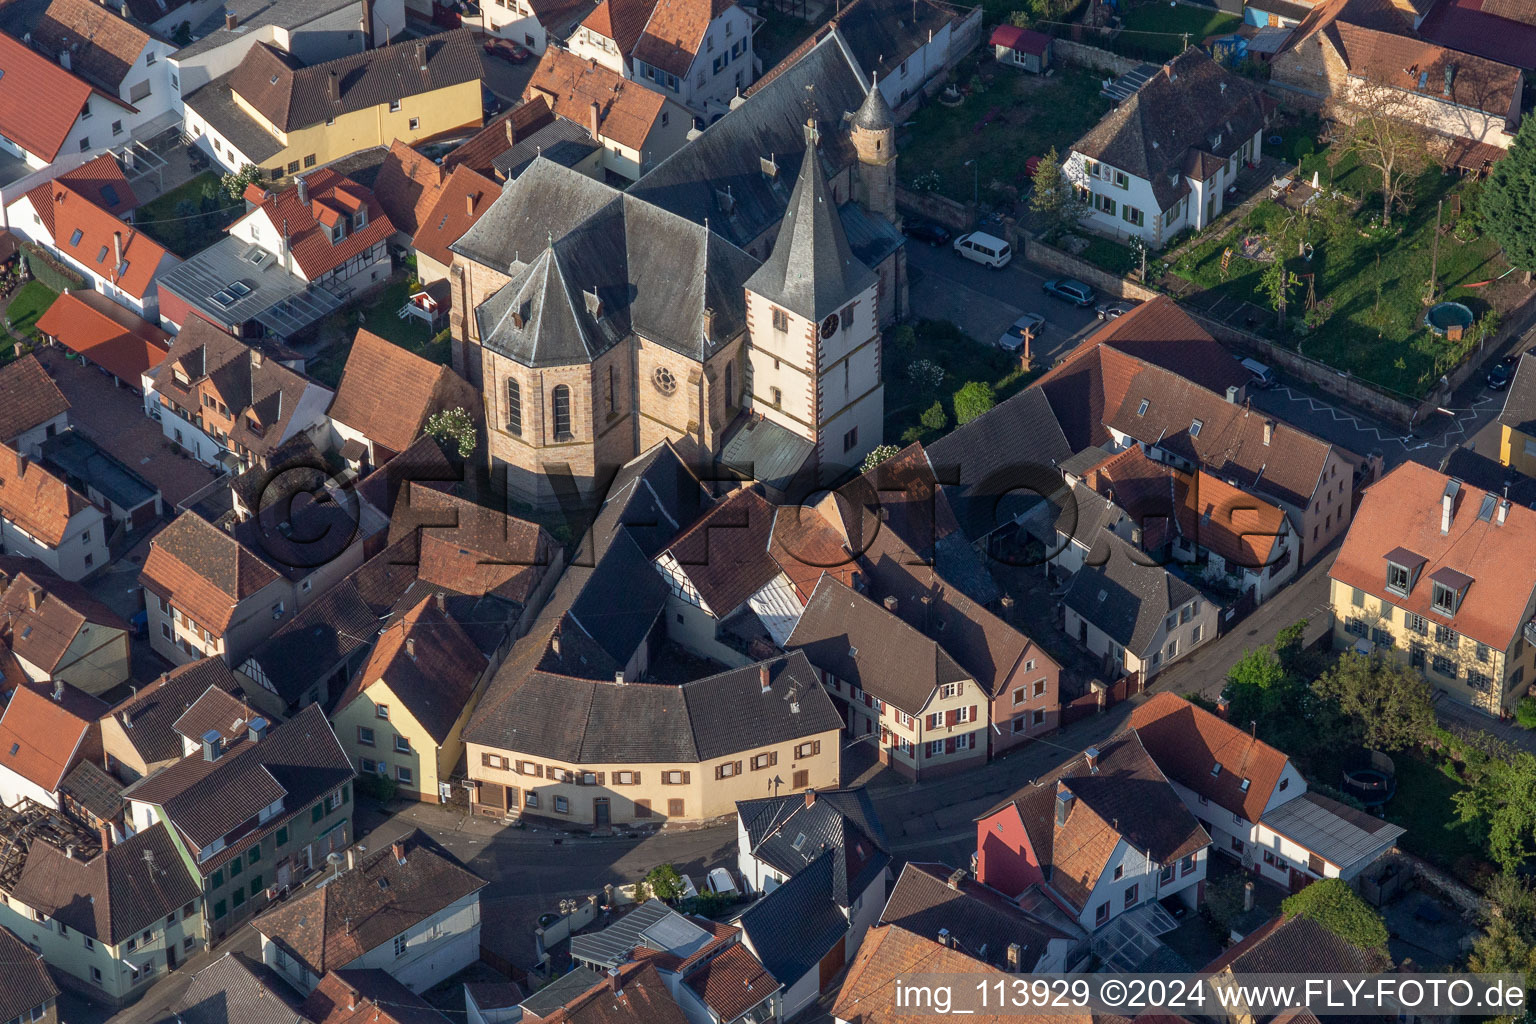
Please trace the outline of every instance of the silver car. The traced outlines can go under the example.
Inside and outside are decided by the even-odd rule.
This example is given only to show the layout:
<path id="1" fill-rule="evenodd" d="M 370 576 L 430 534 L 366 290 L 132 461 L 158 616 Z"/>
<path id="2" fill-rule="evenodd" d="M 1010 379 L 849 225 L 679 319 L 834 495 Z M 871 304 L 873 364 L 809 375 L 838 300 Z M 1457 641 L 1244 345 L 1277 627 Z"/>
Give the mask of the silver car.
<path id="1" fill-rule="evenodd" d="M 1029 331 L 1037 342 L 1042 335 L 1046 322 L 1042 315 L 1035 313 L 1027 313 L 1018 318 L 998 339 L 997 346 L 1005 351 L 1014 352 L 1020 351 L 1023 347 L 1025 332 Z"/>

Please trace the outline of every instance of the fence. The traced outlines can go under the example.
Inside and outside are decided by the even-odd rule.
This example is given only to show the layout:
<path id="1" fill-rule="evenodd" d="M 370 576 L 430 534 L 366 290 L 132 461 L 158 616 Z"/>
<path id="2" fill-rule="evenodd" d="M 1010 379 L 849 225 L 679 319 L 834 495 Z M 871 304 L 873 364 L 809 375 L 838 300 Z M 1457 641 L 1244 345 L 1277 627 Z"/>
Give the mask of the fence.
<path id="1" fill-rule="evenodd" d="M 35 279 L 56 292 L 62 292 L 68 289 L 82 289 L 87 287 L 85 278 L 62 264 L 44 250 L 31 242 L 23 240 L 18 244 L 25 256 L 28 268 Z"/>
<path id="2" fill-rule="evenodd" d="M 1143 689 L 1138 675 L 1124 677 L 1112 684 L 1108 685 L 1095 681 L 1090 692 L 1062 705 L 1060 712 L 1060 726 L 1065 727 L 1122 702 Z"/>

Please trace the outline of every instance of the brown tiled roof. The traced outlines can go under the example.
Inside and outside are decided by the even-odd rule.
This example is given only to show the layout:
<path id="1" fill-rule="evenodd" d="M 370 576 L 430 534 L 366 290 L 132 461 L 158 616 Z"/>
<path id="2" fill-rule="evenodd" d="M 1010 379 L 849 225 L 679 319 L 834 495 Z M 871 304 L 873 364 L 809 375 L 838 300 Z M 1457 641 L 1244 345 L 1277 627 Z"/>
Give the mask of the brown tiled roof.
<path id="1" fill-rule="evenodd" d="M 464 629 L 440 607 L 435 596 L 428 595 L 380 633 L 372 652 L 335 704 L 343 709 L 373 684 L 381 681 L 439 746 L 449 742 L 452 726 L 472 699 L 476 685 L 488 663 Z"/>
<path id="2" fill-rule="evenodd" d="M 8 442 L 31 429 L 69 411 L 69 403 L 35 355 L 29 354 L 0 367 L 0 443 Z"/>
<path id="3" fill-rule="evenodd" d="M 255 554 L 228 534 L 189 510 L 183 513 L 154 538 L 139 581 L 156 595 L 163 596 L 198 624 L 221 635 L 231 622 L 238 604 L 282 577 Z"/>
<path id="4" fill-rule="evenodd" d="M 686 978 L 686 983 L 722 1021 L 733 1021 L 777 990 L 779 985 L 744 944 L 737 942 L 695 968 Z"/>
<path id="5" fill-rule="evenodd" d="M 92 507 L 88 499 L 68 485 L 65 481 L 6 445 L 0 444 L 0 516 L 52 547 L 57 547 L 63 540 L 71 518 Z"/>
<path id="6" fill-rule="evenodd" d="M 148 765 L 180 759 L 183 753 L 182 737 L 174 731 L 173 725 L 191 705 L 212 686 L 233 693 L 240 688 L 240 682 L 223 658 L 215 656 L 193 661 L 173 669 L 113 708 L 110 713 L 121 722 L 126 713 L 130 725 L 124 727 L 124 735 Z"/>
<path id="7" fill-rule="evenodd" d="M 1228 968 L 1240 975 L 1267 973 L 1379 973 L 1391 964 L 1382 954 L 1357 948 L 1308 917 L 1295 915 L 1290 917 L 1276 917 L 1228 949 L 1200 970 L 1202 974 L 1210 974 Z"/>
<path id="8" fill-rule="evenodd" d="M 302 1020 L 321 1024 L 449 1024 L 449 1019 L 380 968 L 326 973 L 301 1007 Z"/>
<path id="9" fill-rule="evenodd" d="M 1094 887 L 1121 838 L 1160 865 L 1172 864 L 1210 844 L 1210 837 L 1187 809 L 1136 730 L 1131 728 L 1097 745 L 1100 755 L 1097 771 L 1090 768 L 1082 754 L 1003 800 L 982 816 L 987 818 L 1012 804 L 1016 809 L 1051 887 L 1081 912 L 1090 904 Z M 1057 799 L 1065 791 L 1074 798 L 1065 824 L 1057 824 Z"/>
<path id="10" fill-rule="evenodd" d="M 626 60 L 630 57 L 656 6 L 656 0 L 602 0 L 581 24 L 599 35 L 614 40 L 620 53 Z"/>
<path id="11" fill-rule="evenodd" d="M 1429 98 L 1504 117 L 1512 112 L 1512 105 L 1522 86 L 1522 72 L 1517 68 L 1405 35 L 1356 25 L 1340 18 L 1324 29 L 1352 74 L 1419 93 Z M 1452 79 L 1449 94 L 1444 91 L 1447 69 L 1451 70 Z M 1419 88 L 1420 76 L 1427 76 L 1423 90 Z"/>
<path id="12" fill-rule="evenodd" d="M 781 569 L 790 580 L 802 602 L 808 601 L 823 574 L 828 574 L 850 587 L 858 570 L 857 560 L 846 546 L 842 534 L 815 509 L 809 506 L 792 505 L 776 507 L 769 551 Z"/>
<path id="13" fill-rule="evenodd" d="M 59 993 L 40 954 L 35 953 L 7 928 L 0 927 L 0 1016 L 7 1020 L 21 1018 L 23 1014 L 57 997 Z"/>
<path id="14" fill-rule="evenodd" d="M 391 524 L 391 542 L 398 542 L 420 527 L 420 550 L 417 566 L 419 577 L 429 584 L 476 596 L 489 594 L 526 604 L 558 555 L 556 542 L 542 527 L 413 480 L 405 503 L 397 505 Z"/>
<path id="15" fill-rule="evenodd" d="M 34 209 L 52 208 L 54 248 L 90 269 L 97 275 L 112 281 L 125 293 L 142 300 L 157 277 L 168 251 L 148 235 L 125 223 L 107 209 L 99 205 L 63 178 L 41 183 L 26 193 Z M 120 249 L 121 263 L 116 259 Z"/>
<path id="16" fill-rule="evenodd" d="M 308 202 L 300 202 L 296 184 L 278 193 L 259 193 L 254 185 L 247 189 L 247 200 L 255 202 L 277 231 L 287 225 L 292 256 L 307 280 L 314 280 L 393 235 L 395 227 L 372 192 L 331 168 L 322 168 L 302 176 L 306 182 Z M 351 230 L 339 241 L 331 241 L 331 229 L 320 218 L 333 220 L 343 212 L 354 212 L 366 208 L 368 224 L 359 230 Z"/>
<path id="17" fill-rule="evenodd" d="M 684 78 L 689 72 L 694 59 L 703 44 L 704 35 L 713 20 L 734 4 L 732 0 L 658 0 L 643 30 L 629 55 L 650 65 Z"/>
<path id="18" fill-rule="evenodd" d="M 1461 483 L 1453 500 L 1449 533 L 1441 534 L 1443 499 L 1450 478 L 1420 464 L 1403 464 L 1366 489 L 1330 575 L 1336 581 L 1384 598 L 1407 612 L 1415 613 L 1501 651 L 1508 649 L 1520 634 L 1526 609 L 1536 588 L 1536 563 L 1528 556 L 1536 537 L 1536 511 L 1512 503 L 1500 525 L 1494 504 L 1483 519 L 1484 507 L 1501 496 Z M 1385 556 L 1399 546 L 1426 560 L 1407 596 L 1387 593 Z M 1472 578 L 1452 618 L 1433 610 L 1431 576 L 1446 567 Z"/>
<path id="19" fill-rule="evenodd" d="M 231 742 L 246 733 L 249 722 L 260 714 L 254 714 L 247 703 L 215 685 L 210 684 L 206 691 L 198 697 L 170 726 L 174 732 L 195 744 L 200 744 L 208 732 L 217 732 L 225 744 Z"/>
<path id="20" fill-rule="evenodd" d="M 438 193 L 435 203 L 422 221 L 412 240 L 413 248 L 446 266 L 452 263 L 454 257 L 447 247 L 459 239 L 491 205 L 502 191 L 497 183 L 465 165 L 455 168 Z"/>
<path id="21" fill-rule="evenodd" d="M 396 229 L 413 235 L 426 220 L 426 216 L 435 202 L 442 183 L 443 173 L 437 164 L 397 138 L 392 143 L 376 175 L 373 187 L 375 197 Z"/>
<path id="22" fill-rule="evenodd" d="M 1259 822 L 1288 762 L 1286 755 L 1234 725 L 1176 695 L 1162 692 L 1133 710 L 1130 723 L 1162 771 L 1177 782 L 1231 812 L 1241 814 L 1250 822 Z M 1219 762 L 1222 770 L 1213 777 L 1210 769 Z"/>
<path id="23" fill-rule="evenodd" d="M 0 133 L 27 151 L 49 162 L 56 158 L 87 101 L 95 94 L 99 104 L 105 100 L 87 82 L 8 34 L 0 33 L 0 66 L 6 70 L 0 81 Z"/>
<path id="24" fill-rule="evenodd" d="M 609 139 L 628 148 L 639 150 L 661 115 L 666 99 L 662 94 L 625 79 L 614 71 L 558 48 L 548 48 L 540 61 L 524 93 L 526 101 L 542 95 L 557 116 L 573 121 L 591 130 L 592 104 L 597 104 L 599 124 L 595 137 Z"/>
<path id="25" fill-rule="evenodd" d="M 67 582 L 38 565 L 7 579 L 7 574 L 0 570 L 0 636 L 6 637 L 15 653 L 52 675 L 77 635 L 94 625 L 127 631 L 128 623 L 78 585 Z M 31 607 L 34 593 L 38 596 L 36 610 Z"/>
<path id="26" fill-rule="evenodd" d="M 358 430 L 393 453 L 404 451 L 419 435 L 428 417 L 452 400 L 463 406 L 469 389 L 450 367 L 435 364 L 365 329 L 358 329 L 329 413 L 330 418 Z"/>
<path id="27" fill-rule="evenodd" d="M 338 875 L 324 887 L 314 889 L 258 916 L 252 923 L 257 931 L 277 944 L 316 976 L 344 968 L 354 960 L 436 915 L 455 902 L 482 889 L 487 884 L 424 832 L 416 829 L 391 846 L 382 846 L 360 860 L 355 868 Z M 405 862 L 398 861 L 394 850 L 403 843 Z"/>
<path id="28" fill-rule="evenodd" d="M 786 650 L 802 649 L 813 666 L 847 681 L 911 715 L 918 716 L 929 703 L 937 686 L 970 678 L 938 644 L 877 603 L 829 576 L 823 576 L 785 644 Z"/>
<path id="29" fill-rule="evenodd" d="M 50 793 L 56 792 L 63 778 L 81 755 L 93 723 L 76 715 L 61 704 L 26 686 L 17 686 L 0 718 L 0 764 Z"/>
<path id="30" fill-rule="evenodd" d="M 494 175 L 494 160 L 512 148 L 514 144 L 553 122 L 554 116 L 547 103 L 540 96 L 528 100 L 489 121 L 483 129 L 444 157 L 441 166 L 446 170 L 463 166 L 489 177 Z"/>
<path id="31" fill-rule="evenodd" d="M 1529 25 L 1536 26 L 1536 0 L 1483 0 L 1480 10 L 1484 13 Z"/>
<path id="32" fill-rule="evenodd" d="M 77 291 L 60 295 L 36 321 L 36 328 L 67 348 L 105 369 L 119 379 L 137 388 L 142 374 L 159 364 L 169 351 L 168 340 L 170 336 L 99 292 Z"/>
<path id="33" fill-rule="evenodd" d="M 776 509 L 752 489 L 743 489 L 734 492 L 680 534 L 666 551 L 695 586 L 703 600 L 718 618 L 724 618 L 780 574 L 780 567 L 769 552 L 769 541 L 773 528 Z"/>
<path id="34" fill-rule="evenodd" d="M 945 928 L 960 951 L 998 967 L 1006 967 L 1007 948 L 1013 943 L 1021 945 L 1021 970 L 1031 972 L 1051 940 L 1071 937 L 1035 918 L 1006 896 L 961 871 L 961 878 L 951 884 L 955 870 L 944 864 L 907 862 L 891 891 L 879 923 L 890 924 L 920 936 L 935 936 Z"/>
<path id="35" fill-rule="evenodd" d="M 653 964 L 642 961 L 619 966 L 619 993 L 613 993 L 608 977 L 594 975 L 593 985 L 579 996 L 567 1002 L 560 1008 L 539 1018 L 540 1024 L 686 1024 L 687 1018 L 670 994 Z"/>
<path id="36" fill-rule="evenodd" d="M 98 86 L 114 94 L 119 93 L 124 80 L 150 40 L 148 33 L 119 15 L 116 9 L 90 0 L 51 0 L 32 33 L 32 44 L 45 54 L 55 55 L 66 49 L 70 50 L 71 70 Z"/>

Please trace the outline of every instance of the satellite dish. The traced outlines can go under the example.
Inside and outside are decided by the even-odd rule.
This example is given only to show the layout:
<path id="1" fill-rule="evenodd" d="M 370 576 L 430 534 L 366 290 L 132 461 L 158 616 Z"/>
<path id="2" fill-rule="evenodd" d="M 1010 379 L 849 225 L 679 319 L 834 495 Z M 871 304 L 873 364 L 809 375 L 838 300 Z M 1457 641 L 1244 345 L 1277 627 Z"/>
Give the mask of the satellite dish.
<path id="1" fill-rule="evenodd" d="M 327 863 L 334 864 L 340 864 L 344 859 L 341 853 L 333 851 L 327 855 Z"/>

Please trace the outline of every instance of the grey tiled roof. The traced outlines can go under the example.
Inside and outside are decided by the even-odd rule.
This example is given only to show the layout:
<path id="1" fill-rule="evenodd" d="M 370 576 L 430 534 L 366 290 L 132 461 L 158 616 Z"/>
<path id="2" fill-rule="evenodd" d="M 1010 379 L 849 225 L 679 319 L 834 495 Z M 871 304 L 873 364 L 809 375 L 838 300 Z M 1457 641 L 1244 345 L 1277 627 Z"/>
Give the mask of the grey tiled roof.
<path id="1" fill-rule="evenodd" d="M 1104 530 L 1099 537 L 1108 549 L 1108 556 L 1102 565 L 1086 565 L 1075 575 L 1062 599 L 1065 605 L 1104 632 L 1113 640 L 1138 656 L 1145 654 L 1156 635 L 1160 624 L 1171 610 L 1200 595 L 1192 586 L 1157 565 L 1145 566 L 1146 557 L 1116 535 Z"/>
<path id="2" fill-rule="evenodd" d="M 9 929 L 0 926 L 0 1016 L 8 1020 L 14 1019 L 56 997 L 59 993 L 40 955 L 34 953 Z"/>
<path id="3" fill-rule="evenodd" d="M 174 1013 L 159 1024 L 254 1024 L 306 1024 L 298 1012 L 298 1000 L 291 994 L 292 990 L 269 968 L 238 953 L 228 953 L 197 973 L 184 993 L 173 1005 Z"/>
<path id="4" fill-rule="evenodd" d="M 1001 893 L 965 874 L 952 888 L 948 881 L 955 870 L 941 863 L 906 863 L 894 886 L 880 919 L 881 924 L 892 924 L 924 937 L 936 936 L 941 929 L 947 929 L 961 951 L 998 967 L 1005 967 L 1008 945 L 1018 943 L 1021 947 L 1021 970 L 1031 972 L 1052 939 L 1072 938 L 1033 917 Z"/>
<path id="5" fill-rule="evenodd" d="M 789 989 L 808 972 L 815 970 L 823 956 L 837 943 L 844 941 L 849 925 L 833 896 L 833 862 L 837 851 L 828 851 L 746 910 L 738 921 L 750 946 L 774 979 Z"/>
<path id="6" fill-rule="evenodd" d="M 1522 355 L 1518 360 L 1514 377 L 1509 386 L 1499 420 L 1501 424 L 1526 434 L 1536 435 L 1536 358 Z"/>
<path id="7" fill-rule="evenodd" d="M 231 87 L 232 72 L 213 79 L 184 98 L 184 105 L 190 108 L 249 159 L 258 163 L 268 160 L 283 149 L 283 144 L 269 133 L 248 113 L 236 103 Z"/>
<path id="8" fill-rule="evenodd" d="M 832 854 L 831 896 L 840 907 L 848 908 L 891 863 L 884 833 L 864 787 L 851 789 L 819 791 L 810 805 L 802 793 L 737 802 L 738 816 L 746 832 L 752 854 L 788 877 L 799 873 L 829 850 Z"/>

